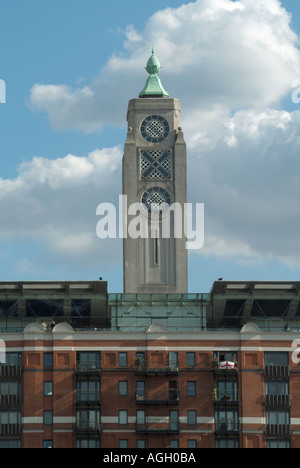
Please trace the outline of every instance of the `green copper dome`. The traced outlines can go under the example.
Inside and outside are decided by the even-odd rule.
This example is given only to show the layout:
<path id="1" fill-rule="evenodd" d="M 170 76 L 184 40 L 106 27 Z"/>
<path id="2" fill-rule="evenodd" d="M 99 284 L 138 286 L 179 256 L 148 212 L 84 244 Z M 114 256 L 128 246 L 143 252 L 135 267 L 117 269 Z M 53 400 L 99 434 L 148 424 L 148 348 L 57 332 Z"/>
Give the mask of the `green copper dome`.
<path id="1" fill-rule="evenodd" d="M 160 63 L 158 59 L 155 55 L 154 50 L 152 50 L 152 54 L 147 63 L 147 65 L 146 69 L 149 74 L 158 74 L 161 68 L 161 67 Z"/>
<path id="2" fill-rule="evenodd" d="M 160 72 L 161 67 L 160 63 L 153 50 L 152 49 L 152 54 L 147 63 L 146 69 L 150 76 L 148 78 L 145 87 L 139 95 L 139 97 L 143 98 L 150 97 L 169 97 L 169 94 L 165 90 L 162 85 L 160 78 L 158 76 L 159 70 Z"/>

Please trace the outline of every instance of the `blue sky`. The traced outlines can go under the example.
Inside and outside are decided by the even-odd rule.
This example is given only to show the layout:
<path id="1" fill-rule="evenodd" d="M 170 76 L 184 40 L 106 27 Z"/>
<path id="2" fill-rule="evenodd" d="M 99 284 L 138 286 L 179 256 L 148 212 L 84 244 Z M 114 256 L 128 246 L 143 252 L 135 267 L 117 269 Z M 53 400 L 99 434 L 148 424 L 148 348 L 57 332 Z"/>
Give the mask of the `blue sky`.
<path id="1" fill-rule="evenodd" d="M 5 80 L 7 89 L 6 104 L 0 104 L 0 281 L 17 280 L 79 280 L 103 278 L 108 280 L 110 292 L 122 292 L 122 250 L 120 241 L 101 242 L 96 236 L 96 206 L 103 201 L 116 201 L 121 189 L 121 160 L 126 131 L 127 102 L 138 95 L 146 80 L 145 67 L 153 43 L 162 64 L 161 79 L 170 96 L 180 98 L 182 108 L 182 125 L 188 146 L 189 201 L 205 203 L 205 246 L 201 251 L 191 253 L 189 261 L 189 292 L 208 292 L 214 280 L 220 277 L 229 280 L 299 280 L 300 266 L 300 163 L 300 108 L 291 100 L 293 80 L 300 79 L 300 5 L 294 0 L 240 0 L 199 0 L 190 3 L 176 0 L 155 0 L 147 2 L 111 0 L 65 1 L 10 0 L 1 3 L 0 56 L 0 79 Z"/>

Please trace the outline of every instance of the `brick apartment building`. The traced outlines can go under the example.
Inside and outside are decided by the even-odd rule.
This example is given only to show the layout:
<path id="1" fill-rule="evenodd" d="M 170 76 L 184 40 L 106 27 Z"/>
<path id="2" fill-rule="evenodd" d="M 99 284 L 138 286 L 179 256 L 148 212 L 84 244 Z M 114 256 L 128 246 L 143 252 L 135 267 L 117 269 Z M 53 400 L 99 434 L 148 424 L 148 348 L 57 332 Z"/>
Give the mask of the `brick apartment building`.
<path id="1" fill-rule="evenodd" d="M 6 362 L 0 365 L 0 448 L 41 448 L 46 447 L 61 448 L 210 448 L 300 448 L 300 366 L 292 362 L 293 341 L 298 338 L 300 283 L 251 283 L 216 282 L 209 294 L 139 294 L 108 295 L 106 291 L 106 282 L 81 283 L 0 283 L 0 338 L 6 345 Z M 289 332 L 284 326 L 289 322 Z"/>
<path id="2" fill-rule="evenodd" d="M 146 68 L 149 77 L 139 97 L 130 101 L 127 114 L 128 130 L 123 159 L 123 193 L 129 204 L 124 207 L 130 220 L 128 206 L 138 203 L 142 204 L 144 237 L 124 236 L 123 250 L 124 294 L 108 294 L 105 281 L 81 282 L 0 283 L 0 380 L 0 448 L 181 448 L 300 448 L 300 366 L 292 361 L 293 343 L 298 337 L 300 310 L 300 283 L 215 282 L 209 294 L 188 294 L 186 238 L 177 234 L 185 225 L 185 218 L 177 219 L 167 205 L 184 207 L 187 199 L 186 147 L 180 122 L 180 105 L 177 99 L 169 98 L 158 77 L 160 64 L 153 51 Z M 169 236 L 162 236 L 162 223 L 167 217 L 169 221 Z"/>

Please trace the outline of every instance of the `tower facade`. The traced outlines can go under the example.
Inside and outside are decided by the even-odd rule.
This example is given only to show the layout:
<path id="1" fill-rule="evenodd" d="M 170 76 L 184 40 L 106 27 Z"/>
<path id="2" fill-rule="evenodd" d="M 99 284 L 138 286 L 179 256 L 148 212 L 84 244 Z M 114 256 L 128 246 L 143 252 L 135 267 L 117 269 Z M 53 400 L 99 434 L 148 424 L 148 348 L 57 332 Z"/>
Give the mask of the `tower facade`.
<path id="1" fill-rule="evenodd" d="M 185 207 L 187 196 L 186 169 L 186 146 L 180 124 L 180 104 L 178 100 L 169 97 L 158 76 L 160 64 L 153 51 L 146 68 L 149 75 L 147 82 L 139 97 L 129 102 L 127 118 L 128 130 L 123 159 L 123 184 L 125 232 L 123 248 L 124 293 L 187 293 L 187 257 L 185 231 Z"/>

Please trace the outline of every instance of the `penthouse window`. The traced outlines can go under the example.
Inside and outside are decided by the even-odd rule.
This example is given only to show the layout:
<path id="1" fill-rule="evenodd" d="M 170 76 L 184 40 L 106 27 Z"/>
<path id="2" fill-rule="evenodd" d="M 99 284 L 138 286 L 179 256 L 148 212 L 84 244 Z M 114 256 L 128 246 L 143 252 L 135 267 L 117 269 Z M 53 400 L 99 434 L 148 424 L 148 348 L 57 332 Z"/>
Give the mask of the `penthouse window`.
<path id="1" fill-rule="evenodd" d="M 286 299 L 257 299 L 253 301 L 253 306 L 251 312 L 251 317 L 283 317 L 287 315 L 291 301 Z"/>
<path id="2" fill-rule="evenodd" d="M 91 311 L 91 301 L 89 300 L 84 300 L 78 299 L 76 300 L 72 300 L 72 306 L 71 310 L 72 322 L 73 326 L 80 327 L 84 327 L 88 325 L 89 325 L 90 321 Z"/>
<path id="3" fill-rule="evenodd" d="M 77 355 L 77 370 L 80 371 L 88 371 L 100 369 L 100 352 L 78 352 Z"/>
<path id="4" fill-rule="evenodd" d="M 2 316 L 6 318 L 10 318 L 19 316 L 18 302 L 16 301 L 0 301 L 0 317 Z"/>
<path id="5" fill-rule="evenodd" d="M 26 300 L 26 317 L 59 317 L 63 316 L 63 300 L 56 300 L 37 299 L 33 300 Z"/>

